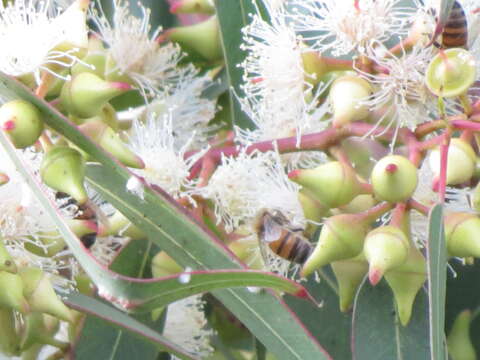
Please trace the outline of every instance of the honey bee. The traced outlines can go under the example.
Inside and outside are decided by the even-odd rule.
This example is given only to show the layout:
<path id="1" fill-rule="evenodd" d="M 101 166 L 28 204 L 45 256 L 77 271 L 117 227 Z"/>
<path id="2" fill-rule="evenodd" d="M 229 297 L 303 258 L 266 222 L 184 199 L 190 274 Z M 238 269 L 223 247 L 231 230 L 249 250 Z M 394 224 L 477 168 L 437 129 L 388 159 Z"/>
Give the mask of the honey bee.
<path id="1" fill-rule="evenodd" d="M 304 263 L 311 253 L 313 248 L 311 244 L 303 234 L 303 229 L 293 227 L 290 221 L 281 212 L 277 211 L 270 212 L 265 210 L 260 216 L 257 225 L 257 233 L 260 240 L 267 244 L 272 251 L 277 255 L 287 260 L 300 264 Z"/>
<path id="2" fill-rule="evenodd" d="M 465 47 L 467 46 L 468 35 L 467 22 L 466 16 L 464 11 L 462 7 L 458 1 L 454 1 L 453 6 L 445 24 L 442 34 L 442 38 L 441 43 L 442 48 Z"/>

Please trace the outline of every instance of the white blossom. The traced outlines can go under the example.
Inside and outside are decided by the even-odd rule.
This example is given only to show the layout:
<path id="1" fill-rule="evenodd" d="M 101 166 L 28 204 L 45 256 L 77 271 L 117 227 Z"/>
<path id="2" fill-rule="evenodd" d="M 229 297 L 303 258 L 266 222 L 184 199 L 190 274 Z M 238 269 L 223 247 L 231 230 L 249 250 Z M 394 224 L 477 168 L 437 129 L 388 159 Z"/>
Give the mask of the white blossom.
<path id="1" fill-rule="evenodd" d="M 179 61 L 182 59 L 183 55 L 178 46 L 170 43 L 162 45 L 156 40 L 163 28 L 159 27 L 151 33 L 150 16 L 150 10 L 139 4 L 142 14 L 141 18 L 133 16 L 130 12 L 127 1 L 121 0 L 116 0 L 112 3 L 114 8 L 113 19 L 113 26 L 109 23 L 102 9 L 98 12 L 92 11 L 91 16 L 98 28 L 100 37 L 108 45 L 107 54 L 114 61 L 115 65 L 107 71 L 106 77 L 112 76 L 116 73 L 128 76 L 139 86 L 142 91 L 156 93 L 163 92 L 182 78 L 182 73 L 190 71 L 190 65 L 183 69 L 177 69 Z"/>
<path id="2" fill-rule="evenodd" d="M 354 51 L 364 55 L 369 42 L 375 41 L 384 42 L 394 35 L 398 36 L 406 33 L 406 26 L 409 21 L 409 16 L 413 9 L 404 8 L 400 6 L 401 0 L 384 0 L 380 1 L 372 0 L 344 0 L 340 1 L 334 0 L 292 0 L 288 3 L 294 8 L 292 18 L 296 30 L 302 33 L 305 40 L 309 42 L 313 42 L 312 47 L 321 52 L 330 52 L 335 56 L 345 55 Z"/>

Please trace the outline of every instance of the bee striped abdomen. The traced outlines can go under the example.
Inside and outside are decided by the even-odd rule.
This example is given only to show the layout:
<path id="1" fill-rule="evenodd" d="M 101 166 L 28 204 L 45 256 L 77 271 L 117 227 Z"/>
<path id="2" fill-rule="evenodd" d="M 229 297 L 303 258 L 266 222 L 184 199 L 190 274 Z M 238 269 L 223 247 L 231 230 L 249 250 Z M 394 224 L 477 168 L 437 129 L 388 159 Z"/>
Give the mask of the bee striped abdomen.
<path id="1" fill-rule="evenodd" d="M 445 25 L 444 29 L 442 33 L 442 47 L 445 48 L 462 47 L 466 47 L 468 39 L 467 21 L 464 10 L 457 0 L 455 1 L 451 11 Z"/>
<path id="2" fill-rule="evenodd" d="M 283 258 L 296 263 L 303 264 L 311 253 L 312 247 L 311 245 L 302 235 L 296 234 L 287 230 L 282 230 L 285 232 L 279 238 L 279 239 L 268 244 L 270 248 L 274 253 Z"/>

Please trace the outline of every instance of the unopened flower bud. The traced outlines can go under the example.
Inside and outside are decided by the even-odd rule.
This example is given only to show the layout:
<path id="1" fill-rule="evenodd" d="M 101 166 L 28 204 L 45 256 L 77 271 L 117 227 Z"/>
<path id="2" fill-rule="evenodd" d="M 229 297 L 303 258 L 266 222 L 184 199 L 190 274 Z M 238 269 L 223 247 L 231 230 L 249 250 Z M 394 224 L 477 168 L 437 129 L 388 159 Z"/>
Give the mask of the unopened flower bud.
<path id="1" fill-rule="evenodd" d="M 449 213 L 444 218 L 446 243 L 448 252 L 450 256 L 463 257 L 480 257 L 480 237 L 478 236 L 480 233 L 480 218 L 473 214 L 469 213 Z"/>
<path id="2" fill-rule="evenodd" d="M 448 150 L 447 163 L 447 174 L 446 185 L 458 185 L 470 180 L 475 171 L 476 165 L 476 156 L 474 151 L 470 144 L 459 138 L 455 138 L 451 140 Z M 430 152 L 429 159 L 429 165 L 433 173 L 438 177 L 440 174 L 440 149 L 436 148 Z"/>
<path id="3" fill-rule="evenodd" d="M 368 264 L 362 253 L 356 257 L 344 260 L 332 262 L 331 266 L 338 284 L 339 298 L 340 311 L 345 312 L 349 310 L 352 304 L 358 288 L 368 270 Z"/>
<path id="4" fill-rule="evenodd" d="M 376 228 L 367 234 L 364 245 L 364 254 L 369 264 L 369 280 L 372 285 L 376 285 L 387 271 L 397 267 L 406 261 L 409 251 L 409 242 L 407 237 L 401 229 L 392 225 L 387 225 Z"/>
<path id="5" fill-rule="evenodd" d="M 330 61 L 324 57 L 318 52 L 309 50 L 308 46 L 302 43 L 300 43 L 304 50 L 302 52 L 302 58 L 304 70 L 307 75 L 304 79 L 313 85 L 317 85 L 320 81 L 329 80 L 328 78 L 324 78 L 328 73 L 336 71 L 350 71 L 354 74 L 350 61 L 344 61 L 337 59 L 332 59 L 335 61 Z"/>
<path id="6" fill-rule="evenodd" d="M 308 190 L 302 189 L 298 194 L 298 198 L 302 208 L 305 218 L 306 219 L 318 223 L 323 219 L 328 212 L 329 208 L 317 201 L 313 196 L 310 196 Z M 316 228 L 314 224 L 309 222 L 306 227 L 305 232 L 309 235 L 313 235 Z"/>
<path id="7" fill-rule="evenodd" d="M 191 49 L 198 53 L 206 59 L 212 61 L 221 59 L 223 55 L 221 45 L 218 21 L 216 16 L 212 16 L 207 20 L 193 25 L 170 28 L 165 35 L 171 40 L 178 43 L 187 49 Z"/>
<path id="8" fill-rule="evenodd" d="M 346 75 L 334 81 L 331 87 L 329 95 L 333 110 L 333 126 L 339 126 L 344 125 L 353 121 L 357 121 L 365 119 L 369 114 L 369 106 L 361 101 L 367 100 L 372 93 L 372 89 L 370 85 L 366 80 L 354 75 Z"/>
<path id="9" fill-rule="evenodd" d="M 360 254 L 362 250 L 365 237 L 368 229 L 368 225 L 356 215 L 346 214 L 341 214 L 328 218 L 325 222 L 320 233 L 316 247 L 303 266 L 301 272 L 301 276 L 307 276 L 317 269 L 334 261 L 346 259 L 354 257 Z"/>
<path id="10" fill-rule="evenodd" d="M 170 9 L 171 14 L 188 14 L 192 13 L 211 14 L 215 13 L 215 8 L 212 0 L 175 0 L 171 2 Z"/>
<path id="11" fill-rule="evenodd" d="M 17 267 L 13 258 L 8 251 L 4 244 L 3 239 L 0 239 L 0 271 L 4 271 L 12 273 L 16 273 L 17 271 Z"/>
<path id="12" fill-rule="evenodd" d="M 88 118 L 97 115 L 109 100 L 131 89 L 130 84 L 119 82 L 108 82 L 91 73 L 84 72 L 72 77 L 72 79 L 64 84 L 60 95 L 61 103 L 68 112 L 79 117 Z"/>
<path id="13" fill-rule="evenodd" d="M 375 195 L 380 199 L 394 203 L 404 201 L 411 197 L 417 186 L 418 181 L 417 172 L 417 168 L 405 157 L 397 155 L 389 155 L 379 160 L 372 171 L 371 178 L 371 182 Z"/>
<path id="14" fill-rule="evenodd" d="M 428 66 L 425 77 L 425 81 L 427 86 L 431 92 L 438 96 L 445 97 L 453 97 L 464 94 L 474 82 L 476 78 L 476 67 L 475 60 L 472 54 L 466 50 L 459 48 L 453 48 L 442 51 L 433 58 Z"/>
<path id="15" fill-rule="evenodd" d="M 456 318 L 447 338 L 447 344 L 449 356 L 453 360 L 476 360 L 477 358 L 475 350 L 471 340 L 469 331 L 472 318 L 472 314 L 470 310 L 463 310 Z"/>
<path id="16" fill-rule="evenodd" d="M 72 322 L 72 315 L 70 309 L 66 307 L 56 294 L 48 277 L 40 268 L 26 267 L 19 270 L 19 274 L 24 284 L 23 293 L 32 311 L 47 313 L 60 319 L 68 322 Z"/>
<path id="17" fill-rule="evenodd" d="M 59 320 L 56 318 L 47 314 L 36 312 L 32 312 L 24 317 L 25 322 L 22 333 L 20 348 L 24 350 L 36 343 L 47 344 L 55 346 L 61 342 L 54 339 L 54 336 L 59 328 Z M 60 343 L 64 346 L 66 343 Z"/>
<path id="18" fill-rule="evenodd" d="M 88 54 L 83 58 L 81 62 L 76 63 L 70 70 L 72 76 L 75 76 L 81 73 L 86 72 L 91 73 L 99 77 L 99 78 L 103 78 L 105 73 L 106 55 L 103 53 L 93 52 Z"/>
<path id="19" fill-rule="evenodd" d="M 362 192 L 362 188 L 354 170 L 350 167 L 337 161 L 332 161 L 312 169 L 300 169 L 290 172 L 288 176 L 293 181 L 301 185 L 309 191 L 321 203 L 332 208 L 347 204 Z"/>
<path id="20" fill-rule="evenodd" d="M 253 269 L 260 270 L 264 268 L 264 265 L 260 251 L 259 244 L 257 239 L 250 239 L 246 240 L 243 239 L 233 242 L 228 245 L 229 249 L 243 262 L 250 268 Z"/>
<path id="21" fill-rule="evenodd" d="M 425 259 L 418 249 L 414 246 L 410 246 L 409 254 L 405 263 L 387 272 L 384 276 L 394 294 L 397 311 L 398 316 L 402 325 L 407 326 L 411 316 L 413 303 L 418 292 L 422 287 L 427 278 L 426 267 L 426 263 Z"/>
<path id="22" fill-rule="evenodd" d="M 7 102 L 0 107 L 0 127 L 9 138 L 16 148 L 25 148 L 34 144 L 42 133 L 44 128 L 40 113 L 34 105 L 24 100 L 17 99 Z"/>
<path id="23" fill-rule="evenodd" d="M 183 268 L 179 265 L 164 251 L 161 251 L 155 255 L 152 259 L 151 266 L 152 270 L 152 274 L 155 278 L 168 276 L 182 272 Z"/>
<path id="24" fill-rule="evenodd" d="M 69 147 L 58 146 L 52 148 L 45 154 L 41 164 L 40 173 L 43 182 L 50 187 L 58 191 L 66 193 L 76 200 L 80 204 L 84 204 L 88 198 L 83 182 L 84 182 L 85 164 L 84 160 L 79 152 Z"/>
<path id="25" fill-rule="evenodd" d="M 30 306 L 23 294 L 23 290 L 24 286 L 22 279 L 19 274 L 14 274 L 4 271 L 0 271 L 0 308 L 3 307 L 14 309 L 22 313 L 26 313 L 30 311 Z"/>
<path id="26" fill-rule="evenodd" d="M 83 133 L 91 138 L 91 140 L 101 146 L 105 150 L 111 154 L 126 166 L 141 169 L 145 167 L 143 161 L 128 148 L 114 131 L 109 126 L 102 122 L 97 120 L 98 121 L 90 121 L 85 123 L 79 127 Z"/>
<path id="27" fill-rule="evenodd" d="M 94 121 L 98 121 L 103 123 L 110 127 L 116 132 L 118 131 L 119 127 L 119 122 L 116 110 L 115 110 L 111 104 L 107 103 L 102 109 L 99 114 L 93 117 L 84 119 L 85 118 L 81 118 L 71 115 L 70 114 L 69 118 L 73 122 L 78 125 Z"/>
<path id="28" fill-rule="evenodd" d="M 13 309 L 5 308 L 0 306 L 0 353 L 4 354 L 10 358 L 20 355 L 20 338 L 17 333 L 16 324 L 16 317 Z"/>
<path id="29" fill-rule="evenodd" d="M 365 211 L 372 207 L 376 204 L 376 201 L 374 197 L 370 194 L 361 194 L 357 196 L 352 200 L 352 201 L 345 205 L 339 207 L 339 210 L 343 213 L 357 213 Z"/>
<path id="30" fill-rule="evenodd" d="M 145 239 L 147 237 L 144 233 L 119 211 L 117 211 L 108 218 L 108 224 L 100 224 L 99 231 L 99 236 L 117 235 L 121 236 L 125 236 L 135 240 Z"/>

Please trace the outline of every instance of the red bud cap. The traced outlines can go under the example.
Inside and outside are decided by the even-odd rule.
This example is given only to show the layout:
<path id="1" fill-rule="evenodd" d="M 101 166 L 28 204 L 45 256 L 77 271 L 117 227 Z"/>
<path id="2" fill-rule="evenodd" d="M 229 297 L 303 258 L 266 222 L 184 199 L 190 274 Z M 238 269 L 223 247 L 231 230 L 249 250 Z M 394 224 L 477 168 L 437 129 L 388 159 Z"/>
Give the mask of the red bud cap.
<path id="1" fill-rule="evenodd" d="M 470 310 L 463 310 L 456 318 L 448 336 L 447 339 L 448 352 L 452 360 L 476 360 L 477 358 L 475 349 L 472 343 L 469 331 L 472 318 L 472 314 Z"/>
<path id="2" fill-rule="evenodd" d="M 360 254 L 363 248 L 364 240 L 367 232 L 368 226 L 364 221 L 359 220 L 359 216 L 347 214 L 341 214 L 328 218 L 322 227 L 316 247 L 303 266 L 301 272 L 301 276 L 307 276 L 317 269 L 334 261 L 346 259 L 354 257 Z"/>
<path id="3" fill-rule="evenodd" d="M 24 100 L 14 100 L 3 104 L 0 108 L 0 127 L 10 139 L 16 148 L 25 148 L 34 144 L 42 133 L 44 128 L 40 113 L 34 105 Z"/>
<path id="4" fill-rule="evenodd" d="M 417 168 L 405 157 L 397 155 L 390 155 L 379 160 L 372 171 L 371 178 L 371 182 L 375 195 L 380 199 L 394 203 L 404 201 L 411 197 L 417 186 L 418 181 L 417 172 Z"/>
<path id="5" fill-rule="evenodd" d="M 376 285 L 381 279 L 386 272 L 402 264 L 406 261 L 409 251 L 409 242 L 407 237 L 401 229 L 392 225 L 378 227 L 367 234 L 364 245 L 364 254 L 369 264 L 369 280 L 372 285 Z"/>

